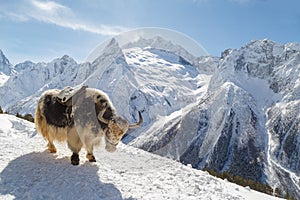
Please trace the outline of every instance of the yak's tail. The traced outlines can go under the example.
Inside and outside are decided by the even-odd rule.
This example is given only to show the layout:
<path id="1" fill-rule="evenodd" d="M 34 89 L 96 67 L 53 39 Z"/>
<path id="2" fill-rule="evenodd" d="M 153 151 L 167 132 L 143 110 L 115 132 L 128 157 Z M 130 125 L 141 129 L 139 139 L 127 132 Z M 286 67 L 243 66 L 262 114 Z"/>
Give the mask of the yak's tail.
<path id="1" fill-rule="evenodd" d="M 40 109 L 41 101 L 39 101 L 35 112 L 35 123 L 37 131 L 46 139 L 48 138 L 47 124 L 45 116 L 43 115 Z"/>

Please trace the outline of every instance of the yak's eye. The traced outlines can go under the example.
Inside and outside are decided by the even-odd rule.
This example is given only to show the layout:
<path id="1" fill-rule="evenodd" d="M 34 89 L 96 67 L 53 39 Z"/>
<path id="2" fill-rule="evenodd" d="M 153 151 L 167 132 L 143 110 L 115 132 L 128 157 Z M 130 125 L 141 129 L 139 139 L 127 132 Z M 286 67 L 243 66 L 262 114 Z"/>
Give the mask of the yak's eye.
<path id="1" fill-rule="evenodd" d="M 100 99 L 101 97 L 101 95 L 99 95 L 95 98 Z"/>

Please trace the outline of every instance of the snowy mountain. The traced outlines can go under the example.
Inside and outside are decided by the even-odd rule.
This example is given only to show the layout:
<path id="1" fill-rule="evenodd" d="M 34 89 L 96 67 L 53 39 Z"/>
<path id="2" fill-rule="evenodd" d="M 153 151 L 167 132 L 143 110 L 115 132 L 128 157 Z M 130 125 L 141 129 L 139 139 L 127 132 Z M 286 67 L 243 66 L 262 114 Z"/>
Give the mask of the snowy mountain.
<path id="1" fill-rule="evenodd" d="M 5 56 L 1 49 L 0 50 L 0 87 L 7 81 L 9 77 L 12 72 L 12 66 L 9 61 Z"/>
<path id="2" fill-rule="evenodd" d="M 195 58 L 194 56 L 189 53 L 189 52 L 179 45 L 175 44 L 170 41 L 166 40 L 160 36 L 155 36 L 157 37 L 149 38 L 151 39 L 140 38 L 136 41 L 132 42 L 130 42 L 122 46 L 122 49 L 127 49 L 134 48 L 138 47 L 143 49 L 146 48 L 151 48 L 171 52 L 175 54 L 192 63 L 194 62 Z"/>
<path id="3" fill-rule="evenodd" d="M 127 145 L 119 144 L 116 153 L 108 153 L 101 147 L 94 152 L 98 159 L 96 163 L 85 162 L 84 153 L 80 154 L 82 158 L 79 166 L 74 166 L 70 164 L 69 157 L 71 152 L 65 143 L 57 144 L 58 152 L 54 155 L 45 150 L 46 144 L 41 135 L 37 134 L 33 123 L 28 122 L 10 115 L 0 114 L 0 141 L 1 145 L 0 150 L 0 199 L 104 199 L 116 200 L 123 199 L 198 199 L 212 199 L 216 200 L 231 199 L 247 199 L 251 200 L 262 199 L 269 200 L 277 198 L 242 187 L 214 177 L 205 172 L 197 170 L 166 158 L 161 157 Z"/>
<path id="4" fill-rule="evenodd" d="M 36 102 L 43 91 L 49 88 L 61 87 L 61 85 L 66 84 L 72 85 L 72 79 L 74 79 L 74 76 L 77 69 L 77 64 L 73 59 L 68 56 L 63 56 L 62 58 L 56 59 L 49 63 L 37 63 L 37 64 L 27 61 L 23 63 L 16 65 L 14 69 L 16 73 L 10 75 L 9 79 L 5 83 L 0 89 L 0 97 L 1 95 L 0 103 L 7 111 L 12 113 L 21 112 L 33 113 L 36 106 Z"/>
<path id="5" fill-rule="evenodd" d="M 249 134 L 253 134 L 258 133 L 258 138 L 265 144 L 262 146 L 256 146 L 260 143 L 255 143 L 256 149 L 260 152 L 263 159 L 259 159 L 257 166 L 262 164 L 262 160 L 266 161 L 263 168 L 262 178 L 266 178 L 269 184 L 282 188 L 293 193 L 295 197 L 299 198 L 300 191 L 299 186 L 300 180 L 299 176 L 300 172 L 300 164 L 299 155 L 300 145 L 299 141 L 300 137 L 299 133 L 300 125 L 300 44 L 293 43 L 282 45 L 276 43 L 268 40 L 261 40 L 251 42 L 241 49 L 232 51 L 222 59 L 219 65 L 220 73 L 225 81 L 230 81 L 244 90 L 254 99 L 256 111 L 249 104 L 252 101 L 246 101 L 250 109 L 254 113 L 253 118 L 256 123 L 253 127 L 255 131 L 245 130 Z M 262 147 L 265 151 L 259 151 Z M 248 121 L 251 125 L 252 120 Z"/>
<path id="6" fill-rule="evenodd" d="M 62 88 L 68 85 L 72 86 L 85 84 L 102 90 L 108 93 L 118 112 L 131 121 L 136 121 L 137 111 L 141 111 L 144 119 L 142 127 L 129 132 L 123 140 L 124 143 L 140 148 L 153 153 L 177 160 L 185 164 L 191 164 L 193 168 L 213 170 L 217 173 L 225 172 L 259 182 L 266 183 L 273 188 L 279 188 L 283 196 L 286 192 L 300 199 L 300 187 L 300 162 L 299 158 L 300 150 L 300 114 L 300 45 L 295 43 L 282 45 L 268 40 L 254 40 L 239 49 L 223 51 L 221 58 L 208 56 L 196 58 L 187 54 L 182 48 L 159 37 L 147 40 L 143 39 L 120 47 L 118 43 L 113 38 L 99 57 L 90 63 L 77 64 L 71 57 L 64 56 L 49 63 L 24 63 L 14 66 L 15 73 L 0 87 L 0 106 L 11 113 L 33 113 L 40 94 L 45 90 L 51 88 Z"/>

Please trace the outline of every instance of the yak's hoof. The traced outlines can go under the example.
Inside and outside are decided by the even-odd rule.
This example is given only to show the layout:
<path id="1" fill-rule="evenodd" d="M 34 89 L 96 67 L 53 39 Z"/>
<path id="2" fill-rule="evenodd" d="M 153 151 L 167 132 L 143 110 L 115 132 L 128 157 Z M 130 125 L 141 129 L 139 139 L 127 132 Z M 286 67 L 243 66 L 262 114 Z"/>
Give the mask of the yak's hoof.
<path id="1" fill-rule="evenodd" d="M 79 165 L 79 155 L 77 153 L 73 153 L 71 157 L 71 164 L 74 165 Z"/>
<path id="2" fill-rule="evenodd" d="M 54 148 L 50 148 L 52 149 L 49 148 L 50 153 L 56 153 L 58 151 Z"/>
<path id="3" fill-rule="evenodd" d="M 48 146 L 48 151 L 49 149 L 50 153 L 56 153 L 57 151 L 55 146 L 53 145 L 55 144 L 50 144 L 46 145 Z"/>
<path id="4" fill-rule="evenodd" d="M 91 162 L 96 162 L 95 156 L 91 154 L 87 154 L 87 156 L 86 156 L 90 163 Z"/>

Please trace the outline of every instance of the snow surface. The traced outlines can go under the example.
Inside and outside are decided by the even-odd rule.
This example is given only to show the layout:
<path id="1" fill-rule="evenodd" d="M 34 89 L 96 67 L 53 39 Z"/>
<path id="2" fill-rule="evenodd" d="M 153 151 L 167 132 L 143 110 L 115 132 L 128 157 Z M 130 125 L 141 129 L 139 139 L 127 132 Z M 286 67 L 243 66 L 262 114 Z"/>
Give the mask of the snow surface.
<path id="1" fill-rule="evenodd" d="M 0 72 L 0 87 L 4 85 L 5 83 L 9 78 L 9 76 L 4 74 L 5 73 Z"/>
<path id="2" fill-rule="evenodd" d="M 40 135 L 36 133 L 34 124 L 15 117 L 11 115 L 1 114 L 0 119 L 0 199 L 114 199 L 112 200 L 122 199 L 211 199 L 215 200 L 220 199 L 251 199 L 255 200 L 260 199 L 269 200 L 277 198 L 245 188 L 211 176 L 205 172 L 193 169 L 189 166 L 182 165 L 178 162 L 152 154 L 130 146 L 119 144 L 116 153 L 108 153 L 101 147 L 95 150 L 95 155 L 98 160 L 96 163 L 90 163 L 86 161 L 83 150 L 80 155 L 81 161 L 80 166 L 74 166 L 70 164 L 69 156 L 72 154 L 65 143 L 57 144 L 58 149 L 58 153 L 54 154 L 50 154 L 45 148 L 46 143 Z"/>

